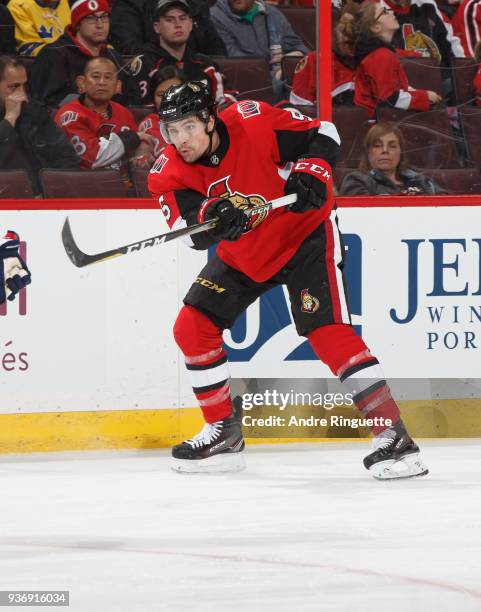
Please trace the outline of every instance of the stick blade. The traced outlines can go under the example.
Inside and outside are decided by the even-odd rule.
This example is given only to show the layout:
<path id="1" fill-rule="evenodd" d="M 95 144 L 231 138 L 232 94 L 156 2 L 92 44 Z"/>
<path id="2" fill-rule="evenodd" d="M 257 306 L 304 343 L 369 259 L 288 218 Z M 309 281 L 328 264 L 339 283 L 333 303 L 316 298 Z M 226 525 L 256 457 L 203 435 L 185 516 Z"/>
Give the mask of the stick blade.
<path id="1" fill-rule="evenodd" d="M 63 245 L 67 255 L 73 264 L 77 267 L 83 267 L 92 263 L 89 256 L 80 250 L 75 242 L 71 229 L 68 217 L 65 220 L 61 233 Z"/>

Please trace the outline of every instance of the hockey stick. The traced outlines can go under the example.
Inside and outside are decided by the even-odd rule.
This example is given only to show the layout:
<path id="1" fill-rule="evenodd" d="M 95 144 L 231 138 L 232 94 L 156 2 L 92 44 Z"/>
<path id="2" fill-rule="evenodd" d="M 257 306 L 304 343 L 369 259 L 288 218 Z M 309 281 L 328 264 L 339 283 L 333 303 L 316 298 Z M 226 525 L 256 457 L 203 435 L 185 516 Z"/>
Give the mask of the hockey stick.
<path id="1" fill-rule="evenodd" d="M 76 243 L 72 233 L 68 217 L 67 216 L 62 229 L 62 240 L 66 253 L 74 265 L 78 267 L 83 267 L 98 262 L 139 251 L 145 248 L 159 245 L 181 237 L 188 236 L 211 229 L 215 226 L 217 219 L 215 219 L 169 232 L 159 235 L 114 249 L 91 255 L 87 254 L 80 250 Z M 271 210 L 290 205 L 295 202 L 297 198 L 296 194 L 290 194 L 273 200 L 261 206 L 245 210 L 244 211 L 249 217 L 255 215 L 262 214 L 266 214 Z"/>

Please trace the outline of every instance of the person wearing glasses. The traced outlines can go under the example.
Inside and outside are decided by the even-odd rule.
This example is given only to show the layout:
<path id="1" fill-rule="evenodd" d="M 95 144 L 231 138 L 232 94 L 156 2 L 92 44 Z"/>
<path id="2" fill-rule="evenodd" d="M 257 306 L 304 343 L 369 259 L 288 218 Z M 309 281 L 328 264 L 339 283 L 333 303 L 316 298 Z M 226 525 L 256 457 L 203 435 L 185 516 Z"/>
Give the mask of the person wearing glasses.
<path id="1" fill-rule="evenodd" d="M 428 111 L 432 105 L 439 103 L 442 99 L 438 93 L 428 90 L 411 88 L 397 53 L 392 45 L 393 37 L 399 26 L 396 16 L 392 10 L 377 3 L 364 4 L 360 9 L 353 9 L 355 22 L 353 30 L 354 42 L 354 53 L 356 65 L 354 103 L 368 111 L 370 117 L 374 117 L 377 107 L 381 105 L 407 110 Z"/>
<path id="2" fill-rule="evenodd" d="M 31 69 L 30 88 L 32 97 L 50 106 L 58 107 L 78 97 L 76 82 L 77 77 L 83 74 L 86 63 L 90 58 L 102 55 L 112 60 L 118 69 L 119 87 L 115 101 L 125 105 L 131 102 L 136 85 L 127 67 L 123 68 L 123 61 L 120 54 L 107 45 L 110 26 L 110 6 L 107 0 L 76 0 L 71 7 L 71 24 L 66 28 L 64 33 L 56 42 L 46 46 L 39 54 Z"/>

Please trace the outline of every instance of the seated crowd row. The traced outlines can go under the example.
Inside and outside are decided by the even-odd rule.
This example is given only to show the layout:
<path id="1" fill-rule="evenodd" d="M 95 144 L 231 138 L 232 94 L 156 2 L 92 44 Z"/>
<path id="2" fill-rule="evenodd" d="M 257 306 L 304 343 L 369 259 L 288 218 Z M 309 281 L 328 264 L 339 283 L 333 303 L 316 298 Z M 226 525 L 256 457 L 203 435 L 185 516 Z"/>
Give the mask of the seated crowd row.
<path id="1" fill-rule="evenodd" d="M 165 146 L 160 130 L 158 114 L 154 112 L 144 117 L 138 126 L 131 110 L 111 100 L 118 88 L 118 78 L 114 62 L 106 57 L 93 58 L 88 61 L 82 74 L 77 79 L 80 97 L 62 106 L 52 118 L 43 106 L 34 101 L 27 101 L 26 91 L 27 73 L 19 60 L 3 56 L 0 60 L 0 69 L 14 90 L 5 102 L 5 117 L 0 123 L 0 165 L 27 169 L 31 176 L 34 195 L 43 195 L 38 172 L 43 168 L 78 169 L 116 169 L 120 180 L 124 181 L 126 196 L 130 179 L 129 172 L 134 168 L 143 168 L 147 171 Z M 365 138 L 358 171 L 344 172 L 343 180 L 338 182 L 340 195 L 409 195 L 447 193 L 429 177 L 409 167 L 402 131 L 394 125 L 380 122 L 372 125 Z M 152 96 L 157 110 L 164 93 L 170 86 L 182 83 L 184 77 L 175 66 L 167 66 L 157 73 L 153 86 Z M 478 175 L 473 183 L 481 191 L 481 179 Z M 0 102 L 2 89 L 0 84 Z"/>
<path id="2" fill-rule="evenodd" d="M 304 21 L 312 35 L 295 32 L 285 13 L 261 0 L 216 0 L 209 9 L 205 0 L 140 0 L 134 3 L 126 0 L 77 0 L 69 7 L 66 0 L 10 0 L 7 7 L 16 16 L 15 39 L 8 43 L 7 26 L 1 24 L 0 53 L 17 53 L 35 58 L 30 70 L 30 96 L 46 104 L 58 107 L 77 94 L 76 77 L 82 73 L 85 62 L 92 56 L 106 55 L 116 63 L 122 85 L 117 101 L 131 106 L 149 103 L 150 80 L 155 71 L 167 64 L 175 64 L 190 79 L 206 79 L 215 90 L 217 101 L 222 103 L 229 88 L 213 56 L 242 58 L 261 57 L 270 62 L 277 100 L 286 94 L 279 68 L 282 57 L 301 57 L 295 72 L 291 102 L 299 104 L 312 103 L 315 99 L 315 73 L 316 53 L 312 49 L 315 27 L 314 12 L 308 9 L 290 9 L 307 15 Z M 477 57 L 480 37 L 481 0 L 460 2 L 451 20 L 441 11 L 445 4 L 434 0 L 365 0 L 361 3 L 347 0 L 332 3 L 343 8 L 333 10 L 333 95 L 336 103 L 353 102 L 373 112 L 377 102 L 382 101 L 401 108 L 426 110 L 443 99 L 449 101 L 449 78 L 444 74 L 443 93 L 427 90 L 411 91 L 399 57 L 432 58 L 445 70 L 453 58 Z M 64 3 L 66 16 L 57 15 Z M 481 91 L 481 71 L 476 86 Z"/>
<path id="3" fill-rule="evenodd" d="M 196 54 L 188 44 L 196 30 L 191 5 L 185 0 L 156 0 L 151 6 L 151 21 L 156 39 L 151 38 L 143 47 L 144 53 L 127 61 L 107 43 L 110 25 L 110 6 L 106 0 L 77 0 L 71 8 L 71 23 L 57 41 L 44 46 L 31 66 L 28 79 L 24 66 L 17 59 L 2 55 L 0 61 L 0 132 L 4 137 L 0 145 L 0 169 L 27 168 L 32 174 L 35 194 L 41 193 L 36 174 L 40 168 L 116 168 L 126 175 L 127 164 L 148 169 L 165 145 L 160 133 L 156 112 L 163 93 L 170 85 L 189 79 L 202 79 L 210 83 L 217 102 L 220 106 L 232 103 L 239 92 L 229 90 L 215 61 L 204 55 Z M 333 103 L 362 107 L 374 121 L 381 106 L 425 112 L 442 101 L 441 92 L 411 88 L 399 57 L 405 55 L 420 57 L 422 44 L 432 53 L 436 53 L 442 69 L 452 58 L 463 54 L 461 45 L 452 34 L 452 27 L 444 22 L 445 32 L 442 46 L 427 35 L 415 38 L 419 48 L 415 49 L 412 40 L 408 50 L 393 46 L 400 29 L 399 21 L 409 10 L 399 15 L 384 2 L 370 0 L 362 4 L 347 2 L 335 21 L 333 32 Z M 315 53 L 302 57 L 294 73 L 290 103 L 301 105 L 315 102 Z M 266 50 L 274 34 L 282 32 L 282 54 L 304 55 L 308 49 L 278 10 L 280 17 L 275 30 L 264 26 Z M 250 0 L 225 0 L 230 11 L 238 10 L 244 17 L 238 22 L 251 27 L 259 9 L 258 3 Z M 152 105 L 139 124 L 126 105 Z M 275 102 L 276 81 L 284 85 L 277 56 L 274 66 L 272 88 Z M 55 110 L 52 123 L 44 104 Z M 406 30 L 404 23 L 402 40 L 409 41 Z M 449 73 L 445 72 L 446 86 L 449 90 Z M 272 16 L 274 8 L 269 6 L 266 14 Z M 479 72 L 474 84 L 481 86 Z"/>

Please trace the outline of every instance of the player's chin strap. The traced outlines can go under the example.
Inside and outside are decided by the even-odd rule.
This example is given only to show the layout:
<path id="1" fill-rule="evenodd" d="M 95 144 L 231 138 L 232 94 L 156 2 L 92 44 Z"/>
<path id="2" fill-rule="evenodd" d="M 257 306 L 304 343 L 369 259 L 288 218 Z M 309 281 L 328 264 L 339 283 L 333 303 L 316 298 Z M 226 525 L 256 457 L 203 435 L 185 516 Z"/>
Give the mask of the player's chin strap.
<path id="1" fill-rule="evenodd" d="M 208 157 L 213 153 L 212 149 L 213 141 L 213 137 L 216 130 L 217 119 L 215 115 L 210 115 L 214 117 L 214 125 L 211 131 L 208 131 L 207 127 L 208 119 L 205 123 L 205 133 L 208 135 L 209 139 L 209 144 L 206 150 L 203 154 L 202 157 Z"/>

